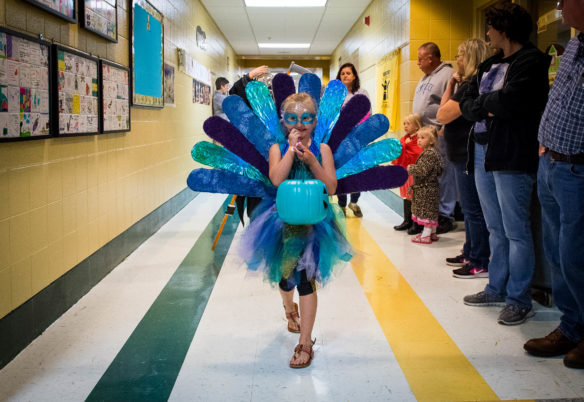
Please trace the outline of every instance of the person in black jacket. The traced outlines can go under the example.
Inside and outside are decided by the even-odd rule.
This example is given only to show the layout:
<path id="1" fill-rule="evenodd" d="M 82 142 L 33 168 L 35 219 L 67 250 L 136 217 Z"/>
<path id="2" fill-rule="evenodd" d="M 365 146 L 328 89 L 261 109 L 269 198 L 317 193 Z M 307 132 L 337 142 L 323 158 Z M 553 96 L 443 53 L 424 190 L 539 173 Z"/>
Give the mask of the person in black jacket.
<path id="1" fill-rule="evenodd" d="M 538 127 L 547 99 L 549 89 L 548 72 L 551 58 L 538 50 L 529 40 L 533 22 L 527 11 L 516 3 L 489 8 L 486 13 L 491 46 L 502 51 L 480 64 L 476 80 L 472 80 L 460 103 L 462 114 L 466 119 L 474 122 L 469 150 L 469 168 L 474 168 L 475 180 L 488 230 L 491 255 L 489 266 L 489 282 L 484 291 L 464 297 L 464 304 L 475 306 L 505 305 L 498 318 L 499 324 L 510 325 L 520 324 L 533 315 L 530 293 L 530 287 L 535 265 L 535 256 L 530 221 L 530 206 L 538 163 Z"/>
<path id="2" fill-rule="evenodd" d="M 263 75 L 268 73 L 268 66 L 264 65 L 255 68 L 235 82 L 233 86 L 229 91 L 229 95 L 239 95 L 251 109 L 251 106 L 246 95 L 245 88 L 250 81 L 255 80 Z M 247 197 L 239 195 L 236 199 L 236 203 L 239 217 L 242 224 L 244 223 L 243 214 L 247 204 L 247 215 L 249 218 L 255 208 L 261 200 L 261 198 L 255 197 Z"/>

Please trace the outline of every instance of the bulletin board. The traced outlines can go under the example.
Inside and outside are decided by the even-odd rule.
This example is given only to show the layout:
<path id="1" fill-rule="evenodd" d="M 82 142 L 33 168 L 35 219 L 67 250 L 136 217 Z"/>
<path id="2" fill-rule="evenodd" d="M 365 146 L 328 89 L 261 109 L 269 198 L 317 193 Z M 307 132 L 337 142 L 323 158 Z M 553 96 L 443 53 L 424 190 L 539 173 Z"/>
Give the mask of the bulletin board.
<path id="1" fill-rule="evenodd" d="M 60 136 L 74 136 L 95 134 L 99 133 L 99 112 L 98 59 L 86 54 L 57 45 L 53 45 L 54 75 L 56 89 L 53 93 L 54 114 L 53 125 L 53 132 Z"/>
<path id="2" fill-rule="evenodd" d="M 50 73 L 51 59 L 50 44 L 29 36 L 18 33 L 4 28 L 0 28 L 0 142 L 44 138 L 51 136 L 51 118 L 50 114 L 51 106 L 51 86 Z"/>
<path id="3" fill-rule="evenodd" d="M 118 42 L 117 13 L 117 0 L 80 0 L 80 25 L 84 28 L 96 34 L 113 42 Z"/>
<path id="4" fill-rule="evenodd" d="M 129 79 L 129 69 L 123 66 L 104 60 L 100 60 L 101 85 L 100 118 L 100 132 L 104 133 L 130 131 L 130 114 Z"/>
<path id="5" fill-rule="evenodd" d="M 27 2 L 48 12 L 58 16 L 72 23 L 77 23 L 76 10 L 76 0 L 24 0 Z"/>
<path id="6" fill-rule="evenodd" d="M 162 108 L 164 104 L 164 90 L 163 86 L 164 76 L 164 51 L 163 47 L 164 37 L 163 15 L 146 0 L 132 0 L 131 37 L 130 53 L 132 82 L 132 104 L 138 106 Z"/>

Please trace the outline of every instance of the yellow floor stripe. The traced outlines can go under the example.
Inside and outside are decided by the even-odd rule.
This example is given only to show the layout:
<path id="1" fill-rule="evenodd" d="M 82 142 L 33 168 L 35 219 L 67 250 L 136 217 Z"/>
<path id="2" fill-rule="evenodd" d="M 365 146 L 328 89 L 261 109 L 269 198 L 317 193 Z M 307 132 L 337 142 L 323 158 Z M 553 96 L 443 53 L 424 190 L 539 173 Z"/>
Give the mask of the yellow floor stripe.
<path id="1" fill-rule="evenodd" d="M 347 219 L 347 227 L 352 243 L 364 254 L 350 263 L 367 297 L 400 366 L 417 400 L 438 400 L 461 401 L 476 400 L 487 401 L 500 400 L 497 396 L 448 335 L 396 268 L 361 224 L 359 219 Z"/>

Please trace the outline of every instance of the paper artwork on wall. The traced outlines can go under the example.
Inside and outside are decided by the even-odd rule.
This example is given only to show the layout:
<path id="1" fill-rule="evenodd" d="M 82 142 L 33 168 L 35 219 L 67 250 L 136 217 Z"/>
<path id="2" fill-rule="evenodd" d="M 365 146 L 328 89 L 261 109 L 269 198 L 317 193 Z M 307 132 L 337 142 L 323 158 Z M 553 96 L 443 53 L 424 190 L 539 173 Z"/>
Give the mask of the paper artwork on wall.
<path id="1" fill-rule="evenodd" d="M 163 48 L 164 38 L 163 15 L 146 0 L 132 0 L 131 35 L 131 44 L 132 104 L 136 106 L 155 107 L 164 107 L 163 80 L 164 49 Z"/>
<path id="2" fill-rule="evenodd" d="M 56 101 L 56 114 L 58 118 L 56 125 L 58 135 L 71 135 L 94 134 L 98 133 L 98 97 L 99 93 L 98 84 L 98 59 L 60 46 L 55 46 L 56 74 L 57 92 Z"/>
<path id="3" fill-rule="evenodd" d="M 49 73 L 50 59 L 50 44 L 35 39 L 6 29 L 0 29 L 0 141 L 11 141 L 17 139 L 24 139 L 45 138 L 50 136 L 50 77 Z"/>
<path id="4" fill-rule="evenodd" d="M 198 62 L 192 57 L 183 49 L 177 49 L 178 54 L 179 66 L 179 70 L 185 73 L 196 80 L 211 85 L 211 71 L 202 64 Z"/>
<path id="5" fill-rule="evenodd" d="M 76 0 L 25 0 L 25 1 L 53 14 L 58 16 L 70 22 L 75 23 L 77 22 L 76 13 Z"/>
<path id="6" fill-rule="evenodd" d="M 113 42 L 118 42 L 117 36 L 118 32 L 117 27 L 117 0 L 80 0 L 81 7 L 80 18 L 80 25 L 85 28 Z"/>
<path id="7" fill-rule="evenodd" d="M 211 103 L 211 87 L 208 85 L 193 79 L 193 103 L 208 105 L 212 104 Z"/>
<path id="8" fill-rule="evenodd" d="M 175 106 L 174 91 L 174 87 L 175 71 L 173 66 L 169 64 L 165 63 L 164 66 L 164 102 L 165 106 Z"/>
<path id="9" fill-rule="evenodd" d="M 118 65 L 101 59 L 101 81 L 102 85 L 101 92 L 102 97 L 101 128 L 101 132 L 116 132 L 129 131 L 131 127 L 129 90 L 129 69 L 123 66 Z"/>

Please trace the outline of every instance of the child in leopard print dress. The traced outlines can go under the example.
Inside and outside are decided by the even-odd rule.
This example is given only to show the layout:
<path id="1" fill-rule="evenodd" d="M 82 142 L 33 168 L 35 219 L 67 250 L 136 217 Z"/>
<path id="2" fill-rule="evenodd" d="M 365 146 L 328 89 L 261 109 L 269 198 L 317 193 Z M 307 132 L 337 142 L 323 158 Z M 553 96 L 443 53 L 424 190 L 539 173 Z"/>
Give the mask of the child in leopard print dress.
<path id="1" fill-rule="evenodd" d="M 414 184 L 410 187 L 410 191 L 413 191 L 412 202 L 412 219 L 420 225 L 424 226 L 423 232 L 412 237 L 412 242 L 426 244 L 430 244 L 439 239 L 436 233 L 438 222 L 440 194 L 438 177 L 442 174 L 443 168 L 443 161 L 436 147 L 438 136 L 437 129 L 433 126 L 425 126 L 418 130 L 418 146 L 424 150 L 417 159 L 416 163 L 408 166 L 408 173 L 412 175 Z"/>

